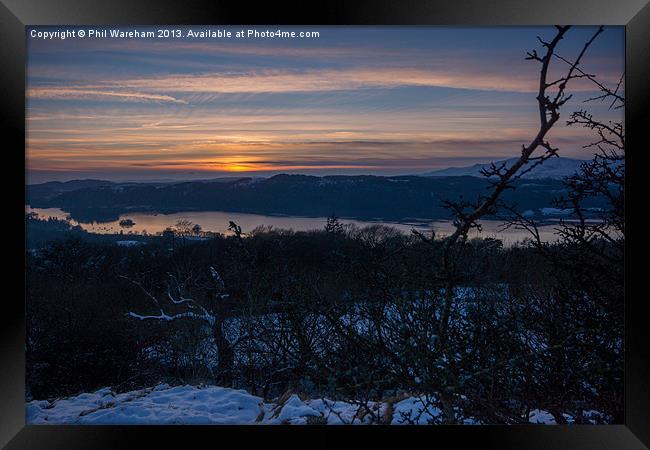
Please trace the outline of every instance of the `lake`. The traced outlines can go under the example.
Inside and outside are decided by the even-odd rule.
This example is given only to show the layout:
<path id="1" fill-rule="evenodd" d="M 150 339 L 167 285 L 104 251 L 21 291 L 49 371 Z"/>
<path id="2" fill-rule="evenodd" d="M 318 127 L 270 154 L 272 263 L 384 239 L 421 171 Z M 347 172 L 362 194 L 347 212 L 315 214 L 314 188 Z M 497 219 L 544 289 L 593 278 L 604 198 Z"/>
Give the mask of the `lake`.
<path id="1" fill-rule="evenodd" d="M 26 204 L 26 213 L 34 212 L 44 219 L 51 217 L 68 221 L 73 225 L 78 225 L 88 232 L 104 234 L 120 233 L 129 234 L 140 234 L 144 232 L 151 234 L 159 233 L 169 227 L 173 227 L 178 221 L 184 219 L 200 225 L 203 231 L 227 233 L 229 222 L 232 221 L 239 225 L 244 233 L 249 232 L 261 225 L 271 226 L 275 228 L 290 229 L 297 231 L 305 231 L 324 228 L 327 217 L 306 217 L 251 214 L 247 213 L 216 211 L 197 211 L 166 214 L 137 212 L 122 214 L 118 220 L 106 222 L 78 222 L 70 218 L 68 213 L 58 208 L 32 208 Z M 354 224 L 360 227 L 376 224 L 391 226 L 405 233 L 410 233 L 412 229 L 424 232 L 434 229 L 438 235 L 448 235 L 454 231 L 453 224 L 449 220 L 392 222 L 386 221 L 367 221 L 345 218 L 339 218 L 340 223 Z M 491 237 L 503 240 L 506 245 L 511 245 L 531 236 L 527 231 L 515 229 L 501 230 L 502 222 L 493 220 L 482 220 L 483 232 L 473 230 L 469 233 L 471 237 Z M 542 239 L 546 241 L 556 240 L 555 225 L 544 225 L 539 228 Z M 122 227 L 118 222 L 129 219 L 135 223 L 129 227 Z"/>

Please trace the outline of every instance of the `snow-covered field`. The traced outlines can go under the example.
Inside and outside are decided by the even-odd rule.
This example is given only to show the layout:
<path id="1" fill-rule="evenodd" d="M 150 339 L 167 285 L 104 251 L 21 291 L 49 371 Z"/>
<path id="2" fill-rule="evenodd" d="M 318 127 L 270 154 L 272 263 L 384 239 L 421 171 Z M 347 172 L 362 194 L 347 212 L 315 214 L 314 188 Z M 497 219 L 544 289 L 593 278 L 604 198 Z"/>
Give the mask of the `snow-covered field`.
<path id="1" fill-rule="evenodd" d="M 187 385 L 171 387 L 165 383 L 155 387 L 117 394 L 106 388 L 72 397 L 52 401 L 36 400 L 28 403 L 26 409 L 26 420 L 28 424 L 334 424 L 367 424 L 371 423 L 400 424 L 408 423 L 404 417 L 411 417 L 411 423 L 423 424 L 439 421 L 441 412 L 434 407 L 423 412 L 421 401 L 416 397 L 408 397 L 380 403 L 369 403 L 367 408 L 359 405 L 341 401 L 332 401 L 325 399 L 301 399 L 298 395 L 288 393 L 275 402 L 264 402 L 262 398 L 252 395 L 245 391 L 213 386 L 193 386 Z M 536 410 L 531 412 L 530 423 L 555 423 L 551 415 L 543 411 Z M 470 424 L 480 423 L 467 418 L 463 423 Z"/>

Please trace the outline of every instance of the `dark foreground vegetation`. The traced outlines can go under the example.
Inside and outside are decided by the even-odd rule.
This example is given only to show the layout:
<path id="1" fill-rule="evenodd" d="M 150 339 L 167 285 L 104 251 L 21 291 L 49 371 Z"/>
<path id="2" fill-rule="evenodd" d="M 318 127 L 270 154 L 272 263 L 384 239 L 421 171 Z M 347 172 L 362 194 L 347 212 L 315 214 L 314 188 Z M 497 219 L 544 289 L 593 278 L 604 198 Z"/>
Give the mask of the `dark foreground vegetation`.
<path id="1" fill-rule="evenodd" d="M 540 408 L 552 412 L 560 423 L 568 413 L 579 422 L 583 411 L 596 410 L 606 413 L 606 421 L 622 422 L 622 278 L 595 276 L 589 267 L 557 268 L 549 260 L 575 250 L 566 246 L 548 246 L 544 255 L 532 247 L 502 248 L 498 240 L 468 241 L 456 264 L 461 268 L 451 307 L 438 263 L 442 247 L 380 226 L 346 230 L 333 221 L 325 231 L 299 232 L 260 229 L 245 238 L 235 234 L 201 242 L 187 241 L 180 237 L 132 247 L 92 243 L 79 239 L 54 242 L 27 255 L 28 323 L 27 366 L 28 394 L 35 398 L 49 398 L 89 391 L 106 385 L 125 390 L 162 381 L 194 384 L 202 382 L 238 387 L 270 399 L 291 388 L 312 396 L 374 400 L 403 391 L 429 394 L 436 407 L 441 402 L 492 423 L 526 422 L 528 409 Z M 202 315 L 205 307 L 217 322 L 174 316 L 189 311 Z M 190 299 L 198 304 L 193 308 L 182 302 Z M 163 310 L 170 320 L 157 320 Z"/>

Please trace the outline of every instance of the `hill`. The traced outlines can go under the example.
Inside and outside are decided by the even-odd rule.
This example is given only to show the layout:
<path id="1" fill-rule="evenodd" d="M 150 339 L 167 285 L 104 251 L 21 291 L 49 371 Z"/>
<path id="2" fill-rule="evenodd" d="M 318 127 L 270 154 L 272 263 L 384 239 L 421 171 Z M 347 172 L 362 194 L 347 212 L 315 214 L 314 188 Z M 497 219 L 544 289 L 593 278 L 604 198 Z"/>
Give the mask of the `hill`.
<path id="1" fill-rule="evenodd" d="M 443 200 L 474 199 L 486 194 L 489 184 L 485 179 L 469 176 L 442 177 L 404 176 L 389 177 L 373 176 L 314 176 L 281 174 L 266 179 L 250 178 L 227 180 L 160 184 L 144 183 L 78 183 L 78 189 L 64 190 L 57 184 L 32 185 L 27 187 L 27 203 L 36 208 L 58 207 L 68 212 L 78 221 L 103 221 L 116 220 L 120 214 L 128 212 L 149 212 L 168 213 L 186 211 L 223 211 L 249 213 L 317 217 L 334 216 L 371 220 L 400 221 L 410 219 L 436 220 L 450 218 L 449 211 L 441 205 Z M 505 201 L 518 204 L 522 210 L 538 211 L 551 205 L 551 201 L 563 193 L 565 188 L 560 180 L 552 179 L 520 180 L 515 183 L 516 189 L 508 191 L 504 196 Z"/>

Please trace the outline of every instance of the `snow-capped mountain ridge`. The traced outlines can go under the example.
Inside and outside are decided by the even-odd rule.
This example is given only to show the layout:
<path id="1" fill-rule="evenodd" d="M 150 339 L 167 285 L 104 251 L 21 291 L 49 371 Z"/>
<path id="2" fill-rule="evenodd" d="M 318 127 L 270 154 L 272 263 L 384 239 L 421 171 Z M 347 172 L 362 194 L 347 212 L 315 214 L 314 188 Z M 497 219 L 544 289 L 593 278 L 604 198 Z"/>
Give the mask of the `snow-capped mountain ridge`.
<path id="1" fill-rule="evenodd" d="M 551 158 L 524 175 L 522 178 L 529 179 L 541 179 L 546 178 L 557 179 L 561 179 L 574 174 L 579 167 L 584 161 L 582 160 L 561 157 L 559 158 Z M 490 167 L 490 163 L 461 167 L 454 167 L 428 172 L 420 175 L 430 177 L 463 176 L 483 177 L 480 170 Z M 518 158 L 512 158 L 505 160 L 495 161 L 496 166 L 505 162 L 506 166 L 510 167 L 516 162 Z"/>

